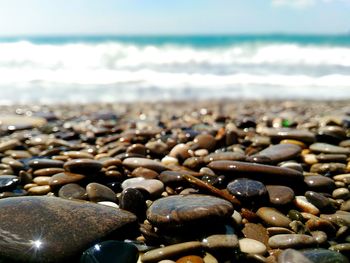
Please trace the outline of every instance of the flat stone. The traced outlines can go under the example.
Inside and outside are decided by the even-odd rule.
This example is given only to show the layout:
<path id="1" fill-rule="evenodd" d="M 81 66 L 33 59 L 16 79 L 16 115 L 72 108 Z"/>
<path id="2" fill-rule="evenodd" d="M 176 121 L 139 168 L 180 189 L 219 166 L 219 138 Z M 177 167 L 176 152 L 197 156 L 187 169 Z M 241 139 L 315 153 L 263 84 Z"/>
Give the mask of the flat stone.
<path id="1" fill-rule="evenodd" d="M 50 168 L 54 167 L 57 168 L 62 168 L 64 163 L 63 162 L 58 160 L 47 159 L 41 158 L 43 159 L 32 159 L 28 164 L 31 168 L 35 169 Z"/>
<path id="2" fill-rule="evenodd" d="M 48 185 L 44 185 L 40 186 L 36 186 L 32 187 L 29 189 L 28 190 L 28 194 L 31 195 L 44 195 L 50 192 L 51 191 L 51 187 Z"/>
<path id="3" fill-rule="evenodd" d="M 159 197 L 162 193 L 164 190 L 164 185 L 160 180 L 154 179 L 146 179 L 142 177 L 138 177 L 134 178 L 126 179 L 121 185 L 123 190 L 130 188 L 134 188 L 143 190 L 150 194 L 150 196 L 155 197 Z"/>
<path id="4" fill-rule="evenodd" d="M 267 185 L 266 187 L 269 197 L 270 203 L 274 205 L 285 205 L 290 203 L 294 200 L 295 194 L 294 196 L 294 192 L 290 187 L 278 185 Z"/>
<path id="5" fill-rule="evenodd" d="M 291 220 L 283 214 L 277 210 L 273 208 L 267 207 L 262 207 L 258 209 L 259 210 L 255 213 L 269 226 L 284 227 L 289 228 L 289 224 L 291 223 Z"/>
<path id="6" fill-rule="evenodd" d="M 237 247 L 238 245 L 238 240 L 237 236 L 233 234 L 227 235 L 222 234 L 218 234 L 216 235 L 212 235 L 206 238 L 202 241 L 202 245 L 207 248 L 213 250 L 225 248 L 226 249 L 233 249 Z"/>
<path id="7" fill-rule="evenodd" d="M 159 199 L 153 202 L 147 211 L 147 218 L 153 225 L 164 228 L 173 228 L 190 225 L 191 226 L 200 226 L 201 223 L 209 223 L 207 222 L 218 224 L 230 218 L 234 210 L 232 204 L 225 200 L 211 196 L 203 195 L 189 195 L 181 196 L 171 196 Z"/>
<path id="8" fill-rule="evenodd" d="M 106 241 L 96 244 L 90 248 L 85 251 L 84 252 L 80 259 L 80 263 L 113 263 L 117 262 L 130 263 L 136 263 L 138 259 L 139 255 L 137 248 L 133 245 L 125 242 L 118 241 L 112 240 L 114 241 Z"/>
<path id="9" fill-rule="evenodd" d="M 308 176 L 305 176 L 304 182 L 306 183 L 309 189 L 310 190 L 311 190 L 319 192 L 324 192 L 322 191 L 328 192 L 333 191 L 335 187 L 335 184 L 333 180 L 332 179 L 325 176 L 319 175 L 312 175 Z"/>
<path id="10" fill-rule="evenodd" d="M 284 250 L 278 257 L 278 263 L 314 263 L 306 257 L 300 252 L 294 249 L 289 249 L 291 248 Z"/>
<path id="11" fill-rule="evenodd" d="M 99 172 L 102 168 L 102 163 L 98 161 L 89 159 L 74 159 L 69 161 L 68 161 L 64 164 L 64 168 L 65 170 L 73 173 L 88 174 L 94 174 Z"/>
<path id="12" fill-rule="evenodd" d="M 142 177 L 148 179 L 156 179 L 159 175 L 158 173 L 150 169 L 142 167 L 137 167 L 139 168 L 134 169 L 131 174 L 132 177 Z"/>
<path id="13" fill-rule="evenodd" d="M 310 150 L 311 150 L 314 152 L 318 152 L 336 154 L 350 154 L 350 149 L 348 148 L 338 146 L 330 144 L 324 143 L 315 143 L 309 146 Z"/>
<path id="14" fill-rule="evenodd" d="M 62 153 L 65 156 L 67 156 L 72 159 L 93 159 L 94 157 L 93 155 L 87 152 L 79 151 L 66 151 Z"/>
<path id="15" fill-rule="evenodd" d="M 116 202 L 117 200 L 116 195 L 113 191 L 113 190 L 106 186 L 98 183 L 89 183 L 86 187 L 86 192 L 90 201 L 95 202 L 107 201 Z"/>
<path id="16" fill-rule="evenodd" d="M 39 169 L 34 171 L 34 176 L 50 176 L 54 175 L 58 173 L 64 172 L 64 169 L 62 168 L 57 168 L 54 167 L 50 168 L 45 168 Z"/>
<path id="17" fill-rule="evenodd" d="M 305 249 L 301 250 L 302 254 L 313 262 L 322 263 L 349 263 L 349 261 L 345 256 L 338 252 L 327 249 L 319 248 L 315 248 L 317 249 Z"/>
<path id="18" fill-rule="evenodd" d="M 256 240 L 248 238 L 243 238 L 239 240 L 239 245 L 241 252 L 247 253 L 250 254 L 257 254 L 261 255 L 265 254 L 267 250 L 266 246 L 262 243 Z"/>
<path id="19" fill-rule="evenodd" d="M 18 176 L 10 175 L 0 175 L 0 192 L 2 192 L 7 191 L 16 187 L 20 182 L 20 178 Z"/>
<path id="20" fill-rule="evenodd" d="M 291 139 L 300 141 L 306 143 L 313 143 L 315 140 L 315 136 L 313 133 L 306 130 L 300 130 L 289 128 L 270 128 L 262 127 L 258 129 L 257 128 L 257 132 L 262 135 L 268 136 L 272 139 L 277 140 Z"/>
<path id="21" fill-rule="evenodd" d="M 141 258 L 141 262 L 146 263 L 151 262 L 149 263 L 156 262 L 157 262 L 164 259 L 172 258 L 179 255 L 190 252 L 200 249 L 202 245 L 201 242 L 197 241 L 193 241 L 189 242 L 179 243 L 177 244 L 168 246 L 148 251 Z"/>
<path id="22" fill-rule="evenodd" d="M 219 172 L 223 172 L 229 176 L 249 177 L 249 179 L 264 180 L 268 179 L 276 184 L 276 181 L 280 182 L 290 182 L 297 183 L 302 181 L 304 177 L 302 173 L 298 171 L 286 168 L 283 168 L 275 166 L 244 162 L 234 161 L 214 161 L 210 163 L 209 162 L 208 167 L 215 171 Z"/>
<path id="23" fill-rule="evenodd" d="M 183 177 L 181 172 L 175 171 L 163 171 L 158 177 L 160 181 L 167 185 L 181 185 L 186 181 Z"/>
<path id="24" fill-rule="evenodd" d="M 4 141 L 0 143 L 0 152 L 5 152 L 5 151 L 13 149 L 18 146 L 21 145 L 20 141 L 16 139 L 9 139 L 11 140 Z"/>
<path id="25" fill-rule="evenodd" d="M 269 159 L 271 163 L 278 163 L 286 160 L 290 160 L 296 157 L 300 154 L 302 149 L 300 146 L 293 144 L 276 144 L 278 145 L 273 145 L 261 151 L 256 154 L 250 156 L 249 159 L 253 159 L 255 158 L 259 159 L 259 157 L 265 157 Z"/>
<path id="26" fill-rule="evenodd" d="M 60 189 L 58 193 L 58 196 L 63 198 L 70 199 L 78 199 L 83 200 L 87 199 L 87 194 L 85 189 L 79 185 L 74 183 L 68 183 L 70 184 L 63 185 Z"/>
<path id="27" fill-rule="evenodd" d="M 318 208 L 322 210 L 330 206 L 331 204 L 330 200 L 326 197 L 323 195 L 313 191 L 307 191 L 305 194 L 305 196 L 309 202 L 310 202 Z"/>
<path id="28" fill-rule="evenodd" d="M 67 172 L 61 172 L 63 173 L 54 174 L 56 175 L 52 176 L 49 182 L 49 185 L 53 187 L 55 187 L 63 185 L 70 183 L 75 183 L 80 181 L 84 179 L 85 177 L 84 175 Z"/>
<path id="29" fill-rule="evenodd" d="M 127 158 L 123 160 L 122 164 L 128 168 L 133 170 L 139 167 L 142 167 L 150 169 L 160 173 L 165 170 L 167 170 L 167 168 L 161 163 L 157 161 L 145 158 L 135 157 L 131 157 L 133 158 Z"/>
<path id="30" fill-rule="evenodd" d="M 316 163 L 312 165 L 310 169 L 310 172 L 314 173 L 325 174 L 333 174 L 331 175 L 341 174 L 347 171 L 346 165 L 342 163 Z"/>
<path id="31" fill-rule="evenodd" d="M 118 237 L 126 231 L 132 231 L 135 229 L 136 217 L 132 214 L 126 211 L 91 203 L 78 202 L 54 197 L 14 197 L 0 200 L 0 209 L 2 213 L 0 224 L 0 228 L 2 232 L 6 233 L 6 239 L 0 240 L 0 256 L 3 260 L 21 262 L 76 262 L 79 258 L 82 252 L 96 241 L 108 237 Z"/>
<path id="32" fill-rule="evenodd" d="M 315 239 L 311 236 L 302 234 L 281 234 L 279 235 L 275 235 L 271 237 L 270 236 L 269 242 L 268 242 L 271 248 L 277 248 L 281 249 L 292 248 L 302 248 L 304 247 L 317 245 L 317 243 Z"/>
<path id="33" fill-rule="evenodd" d="M 227 185 L 227 190 L 233 195 L 237 197 L 253 199 L 261 197 L 265 195 L 266 195 L 267 191 L 265 186 L 261 182 L 244 178 L 240 178 L 235 180 Z"/>
<path id="34" fill-rule="evenodd" d="M 210 154 L 204 157 L 204 162 L 209 163 L 213 161 L 224 160 L 239 161 L 243 161 L 245 160 L 245 156 L 243 153 L 237 152 L 213 152 L 215 153 L 210 153 Z"/>

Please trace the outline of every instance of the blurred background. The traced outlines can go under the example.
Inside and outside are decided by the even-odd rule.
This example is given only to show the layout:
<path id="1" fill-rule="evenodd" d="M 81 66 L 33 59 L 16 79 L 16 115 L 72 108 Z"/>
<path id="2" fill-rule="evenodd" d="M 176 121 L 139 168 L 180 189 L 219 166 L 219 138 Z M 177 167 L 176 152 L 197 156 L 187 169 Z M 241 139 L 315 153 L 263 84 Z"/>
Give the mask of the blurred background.
<path id="1" fill-rule="evenodd" d="M 112 102 L 119 101 L 155 100 L 238 99 L 350 99 L 350 0 L 180 0 L 176 1 L 164 0 L 103 0 L 62 0 L 58 1 L 40 0 L 0 0 L 0 104 L 23 103 Z"/>

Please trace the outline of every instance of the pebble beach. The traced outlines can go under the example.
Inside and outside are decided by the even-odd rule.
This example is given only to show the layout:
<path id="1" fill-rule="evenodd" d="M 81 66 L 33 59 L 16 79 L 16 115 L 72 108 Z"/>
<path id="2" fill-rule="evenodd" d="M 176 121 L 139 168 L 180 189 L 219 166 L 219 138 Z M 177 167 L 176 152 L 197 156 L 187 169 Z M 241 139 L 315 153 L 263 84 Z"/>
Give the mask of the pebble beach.
<path id="1" fill-rule="evenodd" d="M 108 262 L 214 263 L 245 262 L 314 263 L 349 262 L 350 248 L 350 101 L 322 101 L 217 100 L 213 101 L 194 101 L 69 104 L 39 105 L 35 106 L 15 105 L 0 107 L 0 262 L 79 262 L 83 263 Z"/>

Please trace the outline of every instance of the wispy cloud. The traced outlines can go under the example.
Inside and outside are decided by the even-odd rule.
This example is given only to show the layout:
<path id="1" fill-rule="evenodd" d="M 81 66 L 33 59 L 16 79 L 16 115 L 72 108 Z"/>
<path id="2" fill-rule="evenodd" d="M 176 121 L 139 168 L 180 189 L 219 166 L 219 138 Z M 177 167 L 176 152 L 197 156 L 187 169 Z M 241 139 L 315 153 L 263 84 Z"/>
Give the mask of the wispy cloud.
<path id="1" fill-rule="evenodd" d="M 350 4 L 350 0 L 272 0 L 272 5 L 275 6 L 279 7 L 280 6 L 284 6 L 294 8 L 299 8 L 301 9 L 313 6 L 318 3 L 333 3 L 337 2 Z"/>

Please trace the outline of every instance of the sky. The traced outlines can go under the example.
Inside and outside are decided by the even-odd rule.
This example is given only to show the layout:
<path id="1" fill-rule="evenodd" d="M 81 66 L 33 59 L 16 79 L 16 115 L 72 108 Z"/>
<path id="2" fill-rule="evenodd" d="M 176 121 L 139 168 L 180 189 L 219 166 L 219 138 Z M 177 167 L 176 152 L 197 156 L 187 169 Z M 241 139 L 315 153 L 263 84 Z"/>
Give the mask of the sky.
<path id="1" fill-rule="evenodd" d="M 0 0 L 0 36 L 27 35 L 116 34 L 217 34 L 264 33 L 331 34 L 350 33 L 350 0 L 55 0 Z"/>

